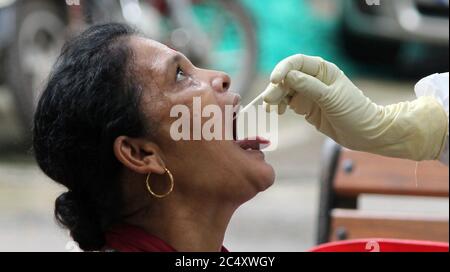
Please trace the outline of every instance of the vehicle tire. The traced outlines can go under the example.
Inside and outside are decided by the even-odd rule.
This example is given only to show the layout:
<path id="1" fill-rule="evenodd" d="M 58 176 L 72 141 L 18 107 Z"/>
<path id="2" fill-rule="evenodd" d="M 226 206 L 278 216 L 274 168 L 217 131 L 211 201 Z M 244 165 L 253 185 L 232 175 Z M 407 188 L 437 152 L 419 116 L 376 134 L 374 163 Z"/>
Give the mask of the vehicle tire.
<path id="1" fill-rule="evenodd" d="M 44 87 L 45 82 L 47 78 L 64 42 L 66 26 L 65 6 L 64 2 L 49 0 L 22 0 L 16 2 L 16 29 L 13 41 L 11 45 L 7 50 L 7 61 L 6 82 L 12 91 L 19 117 L 23 130 L 25 141 L 29 141 L 31 137 L 32 122 L 34 113 L 40 93 Z"/>
<path id="2" fill-rule="evenodd" d="M 341 31 L 342 44 L 344 51 L 344 53 L 358 61 L 368 62 L 376 64 L 392 64 L 397 62 L 402 48 L 402 44 L 401 42 L 361 35 L 354 33 L 346 23 L 342 22 L 340 27 Z"/>
<path id="3" fill-rule="evenodd" d="M 317 246 L 318 245 L 330 242 L 331 222 L 331 212 L 336 203 L 336 196 L 333 185 L 341 152 L 341 146 L 336 143 L 331 139 L 327 138 L 322 147 L 320 181 L 320 188 L 319 207 L 317 224 L 316 241 Z"/>
<path id="4" fill-rule="evenodd" d="M 172 39 L 169 39 L 169 44 L 186 55 L 195 65 L 203 68 L 223 71 L 229 74 L 232 78 L 230 90 L 243 94 L 250 88 L 254 80 L 257 70 L 257 61 L 258 47 L 256 33 L 253 21 L 240 1 L 230 0 L 222 0 L 218 1 L 192 1 L 191 3 L 193 24 L 198 26 L 199 36 L 196 37 L 194 33 L 191 33 L 186 36 L 192 35 L 184 45 L 180 46 L 174 43 Z M 175 13 L 171 19 L 174 24 L 171 30 L 173 34 L 185 25 L 181 19 Z M 231 47 L 222 47 L 223 44 L 232 45 Z M 201 10 L 206 13 L 195 13 Z"/>
<path id="5" fill-rule="evenodd" d="M 239 1 L 222 0 L 221 3 L 223 5 L 225 10 L 227 10 L 234 15 L 238 24 L 242 28 L 245 45 L 240 71 L 235 79 L 236 83 L 232 87 L 236 91 L 243 95 L 249 90 L 256 76 L 257 72 L 258 45 L 255 27 L 250 15 L 248 14 L 246 10 Z"/>

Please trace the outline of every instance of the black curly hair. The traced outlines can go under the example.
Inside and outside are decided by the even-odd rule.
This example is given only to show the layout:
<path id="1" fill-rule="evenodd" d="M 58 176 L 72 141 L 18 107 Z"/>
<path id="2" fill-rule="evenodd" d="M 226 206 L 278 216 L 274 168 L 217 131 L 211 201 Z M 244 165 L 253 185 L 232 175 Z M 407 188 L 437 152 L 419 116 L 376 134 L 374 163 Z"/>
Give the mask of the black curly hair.
<path id="1" fill-rule="evenodd" d="M 105 244 L 105 231 L 120 220 L 120 213 L 123 203 L 119 172 L 122 166 L 115 157 L 113 151 L 113 142 L 119 136 L 141 137 L 147 132 L 143 123 L 139 105 L 142 92 L 132 74 L 133 52 L 128 43 L 129 38 L 137 33 L 125 24 L 110 23 L 91 27 L 65 45 L 54 67 L 40 99 L 34 116 L 33 143 L 34 154 L 41 169 L 55 181 L 67 187 L 68 191 L 60 195 L 55 202 L 55 217 L 58 222 L 70 230 L 71 235 L 83 250 L 100 250 Z"/>

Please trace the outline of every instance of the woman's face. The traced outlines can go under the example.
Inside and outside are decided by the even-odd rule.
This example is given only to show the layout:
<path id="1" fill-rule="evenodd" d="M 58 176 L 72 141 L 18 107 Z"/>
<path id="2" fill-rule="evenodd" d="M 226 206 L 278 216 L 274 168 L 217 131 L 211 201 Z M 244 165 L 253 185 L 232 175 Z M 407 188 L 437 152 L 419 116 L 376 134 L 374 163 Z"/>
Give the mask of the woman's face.
<path id="1" fill-rule="evenodd" d="M 261 151 L 254 149 L 244 150 L 248 147 L 231 140 L 206 140 L 203 137 L 199 140 L 173 140 L 170 131 L 173 124 L 179 117 L 170 117 L 171 108 L 177 105 L 186 105 L 190 110 L 190 134 L 194 133 L 193 118 L 193 98 L 200 98 L 202 110 L 206 105 L 217 105 L 225 114 L 225 105 L 229 107 L 239 105 L 240 97 L 229 90 L 230 78 L 225 73 L 197 68 L 183 55 L 160 43 L 148 39 L 137 37 L 132 37 L 130 43 L 134 53 L 134 70 L 143 88 L 142 102 L 141 106 L 148 122 L 155 120 L 159 125 L 153 140 L 160 150 L 160 155 L 166 166 L 173 174 L 175 181 L 175 189 L 177 193 L 188 196 L 209 197 L 245 201 L 272 185 L 274 180 L 274 170 L 265 161 L 264 155 Z M 226 127 L 222 123 L 223 135 L 234 132 L 225 131 Z M 212 118 L 201 118 L 202 125 Z M 232 125 L 229 129 L 234 130 Z"/>

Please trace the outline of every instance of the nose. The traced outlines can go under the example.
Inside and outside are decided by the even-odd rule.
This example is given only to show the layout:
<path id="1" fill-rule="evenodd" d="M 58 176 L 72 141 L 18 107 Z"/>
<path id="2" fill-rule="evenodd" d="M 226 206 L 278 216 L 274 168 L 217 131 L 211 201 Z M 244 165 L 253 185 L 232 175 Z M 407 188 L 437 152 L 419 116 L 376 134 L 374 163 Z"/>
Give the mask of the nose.
<path id="1" fill-rule="evenodd" d="M 211 83 L 213 88 L 216 92 L 227 92 L 229 89 L 231 83 L 231 79 L 230 78 L 226 73 L 218 72 L 213 78 Z"/>

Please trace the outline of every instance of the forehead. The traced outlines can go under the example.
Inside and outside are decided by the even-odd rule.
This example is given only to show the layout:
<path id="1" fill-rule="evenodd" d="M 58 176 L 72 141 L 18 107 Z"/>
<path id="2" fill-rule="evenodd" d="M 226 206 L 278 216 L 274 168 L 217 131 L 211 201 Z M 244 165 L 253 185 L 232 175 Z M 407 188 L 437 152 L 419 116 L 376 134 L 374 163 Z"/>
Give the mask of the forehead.
<path id="1" fill-rule="evenodd" d="M 145 71 L 155 73 L 153 72 L 158 72 L 164 74 L 167 63 L 170 58 L 178 53 L 165 45 L 153 40 L 135 36 L 130 39 L 130 45 L 133 50 L 134 54 L 134 62 L 138 69 L 142 69 Z"/>

